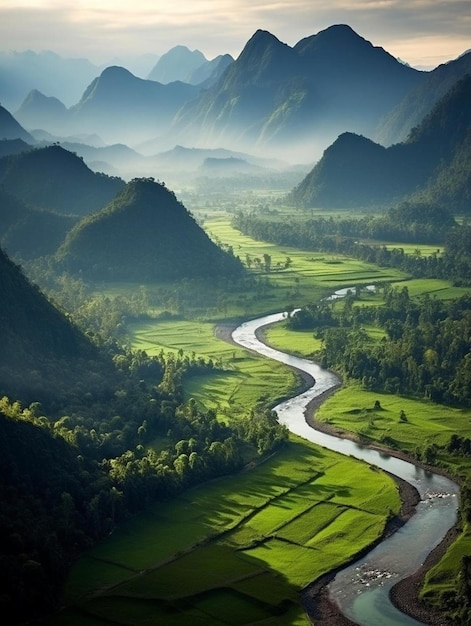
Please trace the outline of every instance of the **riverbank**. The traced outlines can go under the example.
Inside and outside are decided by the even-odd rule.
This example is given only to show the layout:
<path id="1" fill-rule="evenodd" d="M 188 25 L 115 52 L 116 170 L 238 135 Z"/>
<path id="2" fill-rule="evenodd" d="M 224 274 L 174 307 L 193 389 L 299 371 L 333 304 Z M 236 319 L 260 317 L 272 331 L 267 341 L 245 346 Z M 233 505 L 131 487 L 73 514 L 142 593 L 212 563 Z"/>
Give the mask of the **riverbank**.
<path id="1" fill-rule="evenodd" d="M 425 573 L 438 562 L 457 535 L 457 529 L 453 527 L 439 545 L 430 553 L 425 562 L 413 575 L 399 582 L 391 591 L 391 601 L 402 612 L 425 624 L 432 626 L 451 626 L 451 622 L 447 620 L 437 611 L 420 601 L 418 596 Z M 327 587 L 340 569 L 331 572 L 308 587 L 301 594 L 302 603 L 310 620 L 318 626 L 354 626 L 356 625 L 341 613 L 335 602 L 331 601 Z M 355 556 L 355 560 L 367 553 L 376 545 L 400 528 L 415 512 L 415 508 L 420 499 L 418 492 L 412 485 L 391 475 L 398 486 L 402 506 L 399 515 L 391 519 L 386 526 L 383 534 L 374 545 L 370 545 L 363 553 Z M 345 432 L 315 419 L 315 410 L 342 385 L 340 383 L 312 400 L 306 408 L 305 417 L 308 424 L 313 428 L 327 434 L 358 442 L 354 434 Z M 214 335 L 233 344 L 232 332 L 238 325 L 227 323 L 217 327 Z M 368 447 L 417 465 L 421 465 L 404 453 L 372 444 Z M 302 379 L 299 393 L 313 385 L 313 378 L 308 374 L 297 370 Z M 264 341 L 263 328 L 256 332 L 257 339 Z M 421 466 L 427 470 L 439 473 L 438 469 Z"/>
<path id="2" fill-rule="evenodd" d="M 447 549 L 459 534 L 459 529 L 455 526 L 450 530 L 442 541 L 427 557 L 423 565 L 412 575 L 400 581 L 391 589 L 390 596 L 392 603 L 403 613 L 429 626 L 453 626 L 451 621 L 447 619 L 438 611 L 420 600 L 419 595 L 426 572 L 437 563 L 444 555 Z M 335 578 L 336 570 L 317 582 L 306 591 L 306 608 L 312 621 L 323 626 L 350 626 L 355 624 L 346 619 L 329 596 L 327 586 Z M 398 486 L 402 506 L 398 518 L 391 520 L 385 529 L 381 541 L 394 532 L 414 514 L 416 505 L 420 499 L 418 494 L 414 487 L 392 475 Z M 342 385 L 338 385 L 311 401 L 306 410 L 305 415 L 307 423 L 313 428 L 327 434 L 355 441 L 359 439 L 352 433 L 342 431 L 325 423 L 315 419 L 315 410 Z M 382 452 L 386 452 L 392 456 L 420 466 L 424 469 L 439 473 L 438 469 L 421 465 L 404 453 L 379 446 L 369 445 L 368 447 Z M 369 546 L 367 552 L 374 546 Z"/>

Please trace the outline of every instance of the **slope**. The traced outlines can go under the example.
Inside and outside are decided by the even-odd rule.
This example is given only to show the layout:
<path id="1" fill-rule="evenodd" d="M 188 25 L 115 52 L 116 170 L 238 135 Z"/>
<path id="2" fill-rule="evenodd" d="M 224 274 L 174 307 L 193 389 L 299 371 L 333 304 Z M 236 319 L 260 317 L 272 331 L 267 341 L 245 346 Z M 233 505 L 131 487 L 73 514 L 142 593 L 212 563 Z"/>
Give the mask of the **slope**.
<path id="1" fill-rule="evenodd" d="M 90 279 L 136 281 L 168 280 L 197 277 L 224 277 L 241 273 L 242 267 L 240 261 L 214 244 L 177 199 L 163 184 L 157 183 L 152 179 L 133 179 L 122 191 L 113 202 L 99 212 L 83 219 L 71 230 L 56 256 L 59 266 L 73 272 L 79 272 Z"/>
<path id="2" fill-rule="evenodd" d="M 83 389 L 94 391 L 99 397 L 112 381 L 112 376 L 107 383 L 98 373 L 104 370 L 104 360 L 86 337 L 27 280 L 18 266 L 0 249 L 0 336 L 0 397 L 4 395 L 28 403 L 38 401 L 52 408 L 77 393 L 83 393 Z"/>

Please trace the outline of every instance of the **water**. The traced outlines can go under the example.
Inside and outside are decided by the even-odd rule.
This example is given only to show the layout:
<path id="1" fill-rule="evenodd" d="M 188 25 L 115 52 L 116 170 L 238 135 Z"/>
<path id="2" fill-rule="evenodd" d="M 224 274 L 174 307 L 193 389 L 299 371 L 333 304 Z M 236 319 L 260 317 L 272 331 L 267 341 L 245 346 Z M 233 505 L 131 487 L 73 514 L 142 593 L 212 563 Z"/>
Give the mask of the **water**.
<path id="1" fill-rule="evenodd" d="M 292 432 L 312 442 L 379 467 L 407 481 L 417 489 L 421 499 L 417 506 L 415 515 L 399 530 L 381 543 L 363 558 L 339 572 L 328 587 L 330 596 L 348 618 L 361 626 L 391 626 L 418 625 L 421 623 L 399 612 L 390 601 L 389 592 L 392 586 L 418 569 L 432 549 L 438 545 L 457 520 L 459 488 L 454 482 L 440 475 L 424 471 L 413 464 L 362 446 L 351 441 L 319 432 L 310 427 L 305 420 L 305 409 L 311 400 L 340 383 L 339 379 L 313 362 L 281 352 L 267 346 L 258 340 L 255 335 L 256 330 L 286 318 L 285 312 L 271 315 L 244 323 L 233 332 L 232 337 L 235 342 L 258 353 L 310 374 L 314 383 L 310 389 L 274 407 L 280 423 L 284 424 Z"/>

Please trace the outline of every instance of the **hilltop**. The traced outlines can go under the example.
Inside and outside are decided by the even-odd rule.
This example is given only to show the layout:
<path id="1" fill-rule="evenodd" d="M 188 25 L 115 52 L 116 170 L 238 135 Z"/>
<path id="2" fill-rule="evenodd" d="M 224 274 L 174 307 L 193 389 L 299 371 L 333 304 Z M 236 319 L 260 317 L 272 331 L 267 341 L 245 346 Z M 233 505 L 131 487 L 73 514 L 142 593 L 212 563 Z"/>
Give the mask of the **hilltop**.
<path id="1" fill-rule="evenodd" d="M 69 271 L 98 280 L 135 280 L 140 282 L 198 277 L 202 278 L 227 277 L 242 273 L 242 265 L 239 260 L 213 243 L 187 210 L 165 186 L 151 179 L 135 179 L 128 183 L 115 200 L 99 212 L 81 220 L 69 233 L 64 243 L 57 252 L 56 259 L 60 266 Z"/>

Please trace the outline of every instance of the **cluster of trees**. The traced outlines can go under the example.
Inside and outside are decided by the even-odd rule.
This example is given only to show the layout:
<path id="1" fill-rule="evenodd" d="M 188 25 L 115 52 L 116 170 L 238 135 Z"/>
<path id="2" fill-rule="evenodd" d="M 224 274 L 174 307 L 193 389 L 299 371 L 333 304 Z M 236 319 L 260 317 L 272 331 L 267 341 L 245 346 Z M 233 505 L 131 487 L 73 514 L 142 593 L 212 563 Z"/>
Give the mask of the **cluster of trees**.
<path id="1" fill-rule="evenodd" d="M 406 287 L 393 289 L 387 284 L 384 288 L 384 306 L 352 306 L 356 296 L 354 291 L 345 298 L 344 306 L 338 311 L 326 302 L 304 308 L 291 316 L 287 323 L 294 328 L 312 328 L 323 340 L 319 357 L 323 366 L 342 372 L 344 376 L 360 380 L 367 389 L 414 395 L 442 402 L 456 403 L 462 406 L 471 406 L 471 296 L 466 296 L 450 301 L 442 301 L 427 295 L 417 299 L 410 298 Z M 381 342 L 371 341 L 364 325 L 372 325 L 384 329 L 385 334 Z"/>
<path id="2" fill-rule="evenodd" d="M 286 221 L 270 221 L 239 212 L 232 221 L 233 226 L 245 234 L 257 239 L 275 243 L 284 246 L 291 246 L 349 256 L 386 267 L 395 267 L 418 277 L 454 278 L 455 284 L 469 285 L 471 281 L 471 227 L 466 221 L 462 224 L 454 224 L 450 229 L 450 224 L 442 212 L 428 214 L 430 219 L 427 223 L 411 216 L 409 225 L 395 222 L 396 210 L 392 210 L 385 216 L 378 219 L 373 217 L 356 220 L 313 219 Z M 410 241 L 426 243 L 442 243 L 445 247 L 443 254 L 439 249 L 430 255 L 407 254 L 402 247 L 389 248 L 384 245 L 367 243 L 358 239 L 368 239 L 372 234 L 369 225 L 382 229 L 381 236 L 393 241 L 399 238 L 404 242 Z M 426 236 L 415 238 L 418 232 L 423 232 Z M 380 237 L 377 229 L 374 236 Z M 440 235 L 435 238 L 434 231 Z M 429 234 L 432 241 L 427 241 Z"/>

